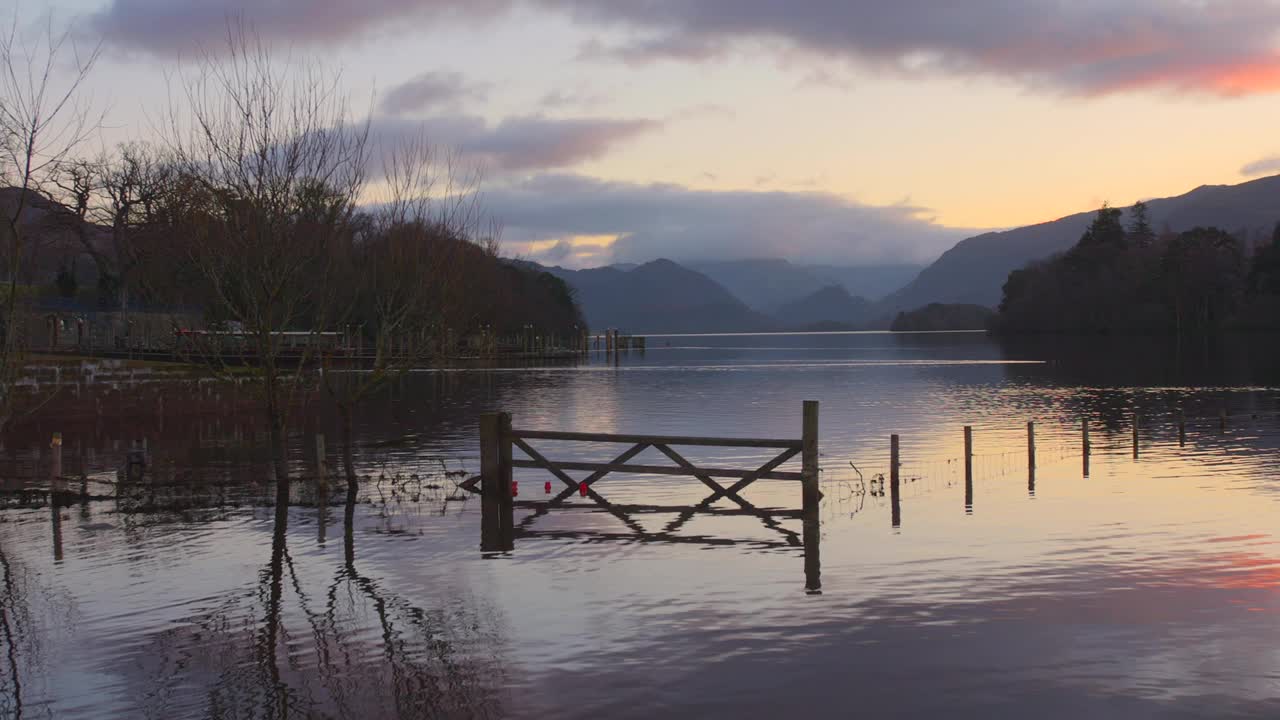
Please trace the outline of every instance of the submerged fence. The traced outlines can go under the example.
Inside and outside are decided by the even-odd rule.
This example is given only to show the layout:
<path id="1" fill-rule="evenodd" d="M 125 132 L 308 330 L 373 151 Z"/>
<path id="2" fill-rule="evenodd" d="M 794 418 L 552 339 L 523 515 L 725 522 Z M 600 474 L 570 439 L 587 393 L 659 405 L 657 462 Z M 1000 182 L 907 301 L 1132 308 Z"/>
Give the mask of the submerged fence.
<path id="1" fill-rule="evenodd" d="M 965 506 L 970 512 L 983 481 L 1017 478 L 1034 497 L 1038 472 L 1070 462 L 1084 478 L 1090 476 L 1094 456 L 1124 454 L 1140 461 L 1152 453 L 1202 444 L 1236 447 L 1256 446 L 1273 434 L 1280 446 L 1280 412 L 1216 412 L 1190 417 L 1179 410 L 1098 417 L 1029 422 L 1011 429 L 1009 424 L 956 427 L 952 442 L 959 452 L 943 455 L 901 436 L 887 436 L 882 443 L 888 458 L 816 456 L 817 403 L 810 423 L 808 404 L 800 438 L 780 440 L 622 435 L 511 430 L 509 423 L 487 442 L 490 465 L 477 458 L 427 456 L 415 451 L 356 453 L 358 479 L 379 495 L 418 486 L 431 476 L 457 503 L 481 494 L 477 487 L 487 468 L 497 467 L 509 480 L 511 467 L 544 470 L 559 488 L 553 498 L 549 481 L 546 502 L 516 499 L 514 484 L 497 482 L 490 501 L 473 503 L 490 528 L 503 528 L 485 547 L 505 547 L 513 534 L 533 535 L 542 531 L 509 518 L 512 507 L 523 507 L 540 516 L 578 494 L 623 522 L 635 535 L 634 515 L 692 510 L 710 515 L 756 515 L 788 545 L 797 545 L 796 533 L 776 521 L 801 519 L 812 498 L 802 493 L 800 510 L 759 508 L 747 501 L 742 492 L 757 480 L 802 481 L 816 472 L 818 479 L 814 492 L 828 496 L 821 509 L 834 515 L 860 512 L 870 498 L 889 503 L 894 524 L 899 525 L 904 501 L 943 489 L 963 489 Z M 62 502 L 117 499 L 126 494 L 139 509 L 161 505 L 235 502 L 244 498 L 228 489 L 265 479 L 263 447 L 215 447 L 152 458 L 145 443 L 99 450 L 86 446 L 69 447 L 66 458 L 56 432 L 52 441 L 0 452 L 0 507 L 43 505 L 58 491 Z M 607 501 L 597 491 L 599 481 L 614 473 L 686 476 L 704 483 L 710 494 L 701 502 L 682 508 L 660 507 L 633 496 L 625 503 Z M 761 467 L 733 468 L 699 467 L 675 450 L 683 444 L 774 449 L 780 454 Z M 333 447 L 327 458 L 322 438 L 309 437 L 302 456 L 291 456 L 291 474 L 299 485 L 327 482 L 344 483 Z M 552 461 L 535 446 L 542 440 L 562 442 L 609 442 L 630 444 L 623 454 L 602 462 Z M 630 462 L 645 448 L 661 452 L 675 464 L 660 466 Z M 810 437 L 816 453 L 797 473 L 781 467 L 803 454 Z M 647 533 L 639 540 L 672 540 L 689 518 L 659 533 Z M 568 473 L 582 472 L 585 478 L 573 479 Z M 512 458 L 511 449 L 526 455 Z M 471 476 L 478 464 L 482 475 Z"/>
<path id="2" fill-rule="evenodd" d="M 976 482 L 1009 477 L 1025 478 L 1028 494 L 1035 496 L 1038 470 L 1070 461 L 1078 462 L 1082 478 L 1090 478 L 1093 455 L 1127 453 L 1137 462 L 1162 442 L 1181 448 L 1206 437 L 1227 438 L 1230 432 L 1245 429 L 1261 432 L 1260 424 L 1271 418 L 1280 432 L 1280 412 L 1219 413 L 1189 418 L 1180 410 L 1169 415 L 1148 418 L 1135 411 L 1130 414 L 1124 428 L 1112 423 L 1100 426 L 1083 417 L 1075 427 L 1057 425 L 1047 436 L 1048 442 L 1035 421 L 1028 421 L 1021 447 L 981 453 L 981 436 L 976 441 L 974 426 L 958 428 L 958 438 L 962 443 L 962 453 L 951 457 L 916 459 L 902 452 L 902 438 L 897 434 L 887 437 L 889 456 L 887 469 L 877 461 L 869 463 L 847 462 L 854 478 L 837 480 L 839 468 L 825 468 L 824 489 L 829 482 L 842 487 L 836 497 L 846 504 L 855 503 L 854 515 L 864 507 L 866 498 L 888 498 L 893 527 L 900 527 L 902 500 L 944 488 L 963 486 L 965 511 L 973 512 Z"/>

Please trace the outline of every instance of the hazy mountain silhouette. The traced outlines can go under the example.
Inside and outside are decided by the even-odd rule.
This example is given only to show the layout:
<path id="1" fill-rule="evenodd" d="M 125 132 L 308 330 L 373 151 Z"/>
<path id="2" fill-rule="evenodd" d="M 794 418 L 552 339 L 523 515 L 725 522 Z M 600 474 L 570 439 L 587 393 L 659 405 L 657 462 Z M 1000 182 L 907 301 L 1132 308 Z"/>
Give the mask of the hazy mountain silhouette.
<path id="1" fill-rule="evenodd" d="M 879 301 L 891 293 L 900 289 L 920 273 L 924 266 L 908 264 L 849 266 L 817 265 L 801 265 L 802 269 L 818 277 L 823 284 L 840 284 L 854 296 L 859 296 L 871 301 Z"/>
<path id="2" fill-rule="evenodd" d="M 891 313 L 918 308 L 931 303 L 972 303 L 991 307 L 999 303 L 1003 285 L 1011 271 L 1066 250 L 1075 244 L 1096 214 L 1096 208 L 1050 222 L 976 236 L 962 241 L 921 272 L 912 282 L 883 300 L 879 307 L 881 313 Z M 1280 217 L 1280 175 L 1231 186 L 1202 186 L 1184 195 L 1147 201 L 1153 228 L 1183 231 L 1199 226 L 1214 226 L 1238 234 L 1243 230 L 1250 238 L 1267 237 Z"/>
<path id="3" fill-rule="evenodd" d="M 587 322 L 594 332 L 613 327 L 630 333 L 746 332 L 776 329 L 775 321 L 750 308 L 722 286 L 706 276 L 663 258 L 627 270 L 609 267 L 574 271 L 558 267 L 543 268 L 564 280 L 574 289 Z"/>
<path id="4" fill-rule="evenodd" d="M 864 298 L 852 296 L 842 285 L 828 285 L 809 295 L 779 307 L 775 315 L 785 326 L 795 328 L 838 325 L 852 327 L 856 327 L 866 322 L 873 305 Z"/>
<path id="5" fill-rule="evenodd" d="M 684 265 L 707 276 L 724 287 L 748 306 L 760 312 L 770 312 L 784 304 L 806 296 L 824 284 L 817 276 L 782 259 L 747 259 L 741 260 L 707 261 L 687 261 Z"/>
<path id="6" fill-rule="evenodd" d="M 750 307 L 760 312 L 775 313 L 784 305 L 804 298 L 829 285 L 840 285 L 852 295 L 878 300 L 907 283 L 920 272 L 921 266 L 902 265 L 854 267 L 811 265 L 797 265 L 783 259 L 715 260 L 684 262 L 685 266 L 704 274 L 723 286 Z"/>

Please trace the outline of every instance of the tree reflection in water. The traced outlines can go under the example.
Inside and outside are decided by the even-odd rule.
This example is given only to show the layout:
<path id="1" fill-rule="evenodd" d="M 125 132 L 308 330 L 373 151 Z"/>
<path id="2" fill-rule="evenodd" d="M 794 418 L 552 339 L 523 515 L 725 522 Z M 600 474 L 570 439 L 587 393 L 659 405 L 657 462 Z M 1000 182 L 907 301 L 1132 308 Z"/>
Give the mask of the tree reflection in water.
<path id="1" fill-rule="evenodd" d="M 25 602 L 25 595 L 19 591 L 14 567 L 4 550 L 0 545 L 0 570 L 2 577 L 0 588 L 0 638 L 4 643 L 5 672 L 0 675 L 0 716 L 21 718 L 23 713 L 22 676 L 18 657 L 29 652 L 29 648 L 18 649 L 19 638 L 27 637 L 22 628 L 30 626 L 29 610 Z"/>
<path id="2" fill-rule="evenodd" d="M 245 598 L 230 598 L 218 610 L 156 637 L 151 647 L 141 653 L 153 667 L 145 682 L 149 688 L 145 710 L 149 717 L 167 717 L 190 714 L 217 718 L 364 717 L 395 718 L 486 717 L 502 715 L 499 695 L 503 681 L 497 655 L 500 642 L 493 619 L 479 609 L 457 602 L 427 609 L 393 593 L 358 567 L 355 540 L 358 501 L 354 487 L 344 498 L 343 559 L 322 592 L 308 591 L 306 563 L 297 564 L 288 546 L 289 501 L 281 494 L 275 507 L 270 558 L 260 572 L 249 607 L 240 607 Z"/>
<path id="3" fill-rule="evenodd" d="M 73 624 L 73 604 L 68 596 L 41 582 L 40 575 L 0 545 L 0 718 L 51 717 L 46 701 L 48 671 L 45 643 L 57 643 Z"/>

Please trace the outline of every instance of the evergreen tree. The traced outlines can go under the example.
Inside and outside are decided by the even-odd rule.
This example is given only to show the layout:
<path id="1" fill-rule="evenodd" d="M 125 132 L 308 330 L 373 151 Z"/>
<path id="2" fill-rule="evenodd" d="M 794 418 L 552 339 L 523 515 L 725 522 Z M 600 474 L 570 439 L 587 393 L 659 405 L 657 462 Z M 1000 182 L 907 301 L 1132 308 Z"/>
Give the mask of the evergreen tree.
<path id="1" fill-rule="evenodd" d="M 1130 240 L 1138 247 L 1149 247 L 1155 239 L 1155 234 L 1150 223 L 1148 207 L 1145 202 L 1139 201 L 1133 205 L 1130 211 L 1130 223 L 1128 232 Z"/>
<path id="2" fill-rule="evenodd" d="M 1181 234 L 1166 247 L 1161 260 L 1161 270 L 1167 293 L 1167 307 L 1172 312 L 1179 335 L 1188 328 L 1203 331 L 1222 327 L 1237 309 L 1245 287 L 1245 269 L 1243 249 L 1237 238 L 1221 229 L 1198 227 Z"/>
<path id="3" fill-rule="evenodd" d="M 1099 210 L 1094 220 L 1079 241 L 1079 247 L 1099 247 L 1122 248 L 1127 245 L 1125 228 L 1121 224 L 1122 211 L 1104 204 Z"/>

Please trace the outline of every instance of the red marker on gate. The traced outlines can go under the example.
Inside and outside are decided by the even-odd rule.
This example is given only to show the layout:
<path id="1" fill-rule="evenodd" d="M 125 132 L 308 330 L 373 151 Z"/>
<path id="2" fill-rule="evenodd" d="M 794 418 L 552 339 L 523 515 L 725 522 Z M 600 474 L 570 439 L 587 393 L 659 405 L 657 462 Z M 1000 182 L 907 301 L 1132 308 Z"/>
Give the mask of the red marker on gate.
<path id="1" fill-rule="evenodd" d="M 586 497 L 588 493 L 588 486 L 586 482 L 580 482 L 579 488 L 580 496 Z"/>
<path id="2" fill-rule="evenodd" d="M 550 494 L 552 489 L 552 482 L 548 481 L 544 483 L 544 493 Z"/>
<path id="3" fill-rule="evenodd" d="M 512 497 L 518 497 L 518 481 L 513 480 L 511 483 L 511 493 Z"/>

